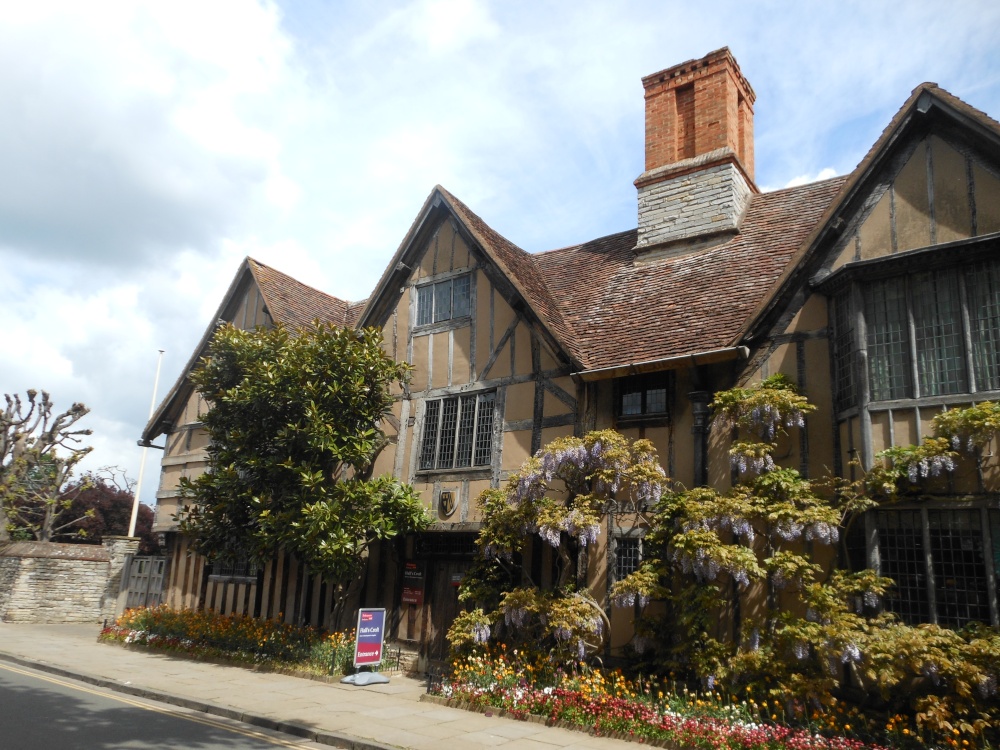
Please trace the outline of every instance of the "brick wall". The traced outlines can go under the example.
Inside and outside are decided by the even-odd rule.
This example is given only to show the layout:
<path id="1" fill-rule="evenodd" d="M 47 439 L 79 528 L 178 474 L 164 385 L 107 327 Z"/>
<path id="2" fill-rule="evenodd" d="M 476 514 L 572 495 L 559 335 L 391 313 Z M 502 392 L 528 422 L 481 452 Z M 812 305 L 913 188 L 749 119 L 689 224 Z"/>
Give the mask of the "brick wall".
<path id="1" fill-rule="evenodd" d="M 722 148 L 729 148 L 739 159 L 746 174 L 754 179 L 753 116 L 754 93 L 727 47 L 699 59 L 686 62 L 643 78 L 646 106 L 646 172 Z"/>

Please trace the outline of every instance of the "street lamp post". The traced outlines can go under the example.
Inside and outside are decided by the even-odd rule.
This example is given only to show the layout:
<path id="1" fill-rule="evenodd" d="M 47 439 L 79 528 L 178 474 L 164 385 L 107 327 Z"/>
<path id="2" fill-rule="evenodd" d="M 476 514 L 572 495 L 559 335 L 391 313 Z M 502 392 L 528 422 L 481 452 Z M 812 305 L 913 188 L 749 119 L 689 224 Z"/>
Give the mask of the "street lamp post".
<path id="1" fill-rule="evenodd" d="M 129 537 L 134 537 L 136 527 L 141 488 L 143 479 L 145 463 L 148 450 L 148 445 L 143 445 L 138 478 L 136 484 L 133 504 L 128 534 Z M 158 383 L 164 350 L 159 348 L 159 354 L 148 420 L 152 418 L 155 408 Z"/>

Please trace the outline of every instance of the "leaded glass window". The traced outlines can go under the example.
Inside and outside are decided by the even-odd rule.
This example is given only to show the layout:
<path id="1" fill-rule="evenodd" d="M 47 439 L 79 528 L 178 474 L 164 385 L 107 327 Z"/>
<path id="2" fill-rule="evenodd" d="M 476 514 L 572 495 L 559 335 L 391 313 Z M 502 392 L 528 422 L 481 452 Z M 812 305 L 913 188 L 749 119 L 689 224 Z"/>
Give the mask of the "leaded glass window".
<path id="1" fill-rule="evenodd" d="M 427 401 L 424 422 L 419 465 L 420 470 L 467 468 L 490 465 L 492 457 L 495 394 L 491 393 L 457 396 Z"/>
<path id="2" fill-rule="evenodd" d="M 969 508 L 893 509 L 874 512 L 877 531 L 877 553 L 880 574 L 895 581 L 884 597 L 884 607 L 909 624 L 933 622 L 946 627 L 961 627 L 972 622 L 991 623 L 990 592 L 990 572 L 1000 573 L 1000 512 L 993 509 Z"/>
<path id="3" fill-rule="evenodd" d="M 618 537 L 615 541 L 615 580 L 620 581 L 639 568 L 641 561 L 641 539 L 637 537 Z"/>
<path id="4" fill-rule="evenodd" d="M 885 608 L 898 615 L 902 621 L 908 624 L 916 624 L 929 621 L 929 595 L 927 583 L 923 525 L 920 510 L 910 511 L 880 511 L 877 515 L 878 536 L 881 568 L 880 574 L 892 579 L 895 585 L 885 593 Z"/>
<path id="5" fill-rule="evenodd" d="M 835 397 L 837 408 L 841 411 L 857 404 L 857 395 L 855 372 L 855 350 L 853 316 L 850 301 L 850 294 L 845 292 L 833 299 L 834 336 L 833 341 L 836 390 Z"/>
<path id="6" fill-rule="evenodd" d="M 990 622 L 989 599 L 980 510 L 928 511 L 928 518 L 936 595 L 938 624 L 951 627 L 959 627 L 973 621 Z"/>
<path id="7" fill-rule="evenodd" d="M 865 316 L 867 327 L 867 346 L 869 361 L 869 377 L 871 397 L 874 401 L 904 398 L 910 393 L 909 341 L 906 305 L 905 283 L 903 279 L 892 279 L 865 285 Z"/>
<path id="8" fill-rule="evenodd" d="M 871 402 L 1000 390 L 1000 260 L 990 260 L 959 269 L 948 269 L 861 283 L 869 395 Z M 831 311 L 836 403 L 840 411 L 858 403 L 857 336 L 849 294 L 843 293 L 833 299 Z"/>
<path id="9" fill-rule="evenodd" d="M 968 389 L 965 363 L 958 275 L 953 273 L 922 273 L 911 278 L 912 295 L 915 302 L 912 306 L 914 325 L 916 358 L 921 396 L 963 392 Z"/>
<path id="10" fill-rule="evenodd" d="M 637 418 L 645 416 L 668 416 L 672 392 L 671 381 L 671 373 L 663 372 L 624 378 L 619 381 L 618 417 L 623 418 Z"/>
<path id="11" fill-rule="evenodd" d="M 416 294 L 417 312 L 415 323 L 419 326 L 467 317 L 471 311 L 471 275 L 465 274 L 454 278 L 417 287 Z"/>
<path id="12" fill-rule="evenodd" d="M 965 276 L 968 299 L 968 307 L 973 365 L 977 390 L 1000 390 L 1000 262 L 993 261 L 968 267 Z"/>

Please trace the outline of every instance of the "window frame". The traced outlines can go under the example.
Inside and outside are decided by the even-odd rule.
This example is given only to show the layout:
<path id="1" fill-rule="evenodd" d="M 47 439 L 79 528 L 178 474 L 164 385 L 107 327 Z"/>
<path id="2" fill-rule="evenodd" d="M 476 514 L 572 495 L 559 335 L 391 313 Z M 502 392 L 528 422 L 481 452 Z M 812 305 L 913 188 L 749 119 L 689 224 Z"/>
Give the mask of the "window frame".
<path id="1" fill-rule="evenodd" d="M 241 554 L 237 560 L 225 563 L 218 561 L 212 562 L 208 578 L 212 581 L 221 582 L 255 582 L 262 568 L 256 563 L 251 561 L 248 554 Z"/>
<path id="2" fill-rule="evenodd" d="M 620 581 L 640 568 L 644 558 L 643 553 L 643 535 L 638 533 L 631 534 L 618 534 L 614 535 L 613 568 L 614 583 Z M 623 572 L 623 557 L 620 553 L 623 545 L 631 546 L 634 542 L 634 556 L 629 554 L 629 562 L 634 561 L 634 566 Z"/>
<path id="3" fill-rule="evenodd" d="M 445 275 L 438 275 L 434 279 L 416 284 L 413 289 L 414 330 L 422 330 L 440 327 L 452 327 L 471 321 L 474 298 L 474 284 L 473 275 L 469 270 Z M 456 286 L 464 286 L 464 293 L 461 297 L 462 305 L 456 308 Z M 445 294 L 447 295 L 447 313 L 441 308 Z"/>
<path id="4" fill-rule="evenodd" d="M 629 424 L 642 422 L 659 421 L 669 422 L 671 418 L 675 387 L 675 373 L 671 370 L 634 375 L 616 379 L 614 389 L 614 405 L 616 422 L 620 424 Z M 664 402 L 662 411 L 649 411 L 650 392 L 664 390 Z M 624 403 L 625 397 L 636 394 L 640 397 L 639 412 L 625 413 Z"/>
<path id="5" fill-rule="evenodd" d="M 416 472 L 421 474 L 491 470 L 495 453 L 494 432 L 498 419 L 496 389 L 470 393 L 463 393 L 426 399 L 423 403 L 423 413 Z M 468 408 L 474 406 L 470 418 Z"/>
<path id="6" fill-rule="evenodd" d="M 830 300 L 831 345 L 836 411 L 841 415 L 869 404 L 882 406 L 909 403 L 950 403 L 970 394 L 1000 395 L 1000 367 L 992 367 L 987 351 L 1000 350 L 1000 315 L 992 304 L 984 313 L 975 306 L 990 299 L 1000 285 L 1000 260 L 988 256 L 942 266 L 923 264 L 908 268 L 886 268 L 865 278 L 856 278 L 859 268 L 844 276 L 848 282 L 826 290 Z M 895 303 L 901 304 L 902 321 L 896 321 L 899 341 L 885 339 L 897 335 L 887 330 L 874 330 L 878 319 L 887 316 L 885 290 L 896 287 Z M 918 288 L 934 286 L 935 300 L 934 311 L 930 313 Z M 893 360 L 886 347 L 896 344 L 904 347 Z M 943 372 L 955 373 L 955 381 L 943 382 Z M 947 284 L 953 285 L 950 300 L 943 301 Z M 940 312 L 951 304 L 948 320 Z M 881 308 L 883 315 L 876 315 L 875 304 Z M 928 355 L 936 352 L 940 355 L 932 361 Z M 949 357 L 939 354 L 950 349 Z"/>
<path id="7" fill-rule="evenodd" d="M 984 622 L 995 627 L 1000 625 L 1000 605 L 998 601 L 998 579 L 1000 575 L 1000 509 L 990 507 L 988 503 L 952 503 L 948 505 L 922 505 L 904 504 L 872 510 L 864 516 L 867 541 L 868 567 L 887 577 L 897 576 L 897 586 L 881 604 L 884 608 L 897 614 L 903 622 L 910 624 L 931 623 L 946 627 L 960 627 L 970 622 Z M 967 601 L 964 605 L 967 610 L 976 607 L 987 614 L 987 619 L 964 618 L 956 614 L 955 601 L 945 601 L 946 584 L 941 577 L 948 577 L 945 566 L 951 566 L 952 578 L 965 577 L 955 574 L 956 555 L 944 546 L 957 540 L 963 546 L 961 551 L 980 555 L 982 569 L 977 575 L 982 584 L 981 593 L 985 595 L 985 605 Z M 901 551 L 911 549 L 910 560 L 901 560 L 889 554 L 888 535 L 890 517 L 903 518 L 905 513 L 910 523 L 906 528 L 912 538 L 897 548 Z M 961 513 L 977 519 L 978 527 L 970 532 L 955 521 Z M 950 514 L 952 518 L 951 526 L 939 525 L 935 536 L 935 522 Z M 925 589 L 913 599 L 901 600 L 900 593 Z M 905 571 L 893 570 L 901 565 L 910 567 Z M 972 548 L 978 540 L 978 550 Z"/>

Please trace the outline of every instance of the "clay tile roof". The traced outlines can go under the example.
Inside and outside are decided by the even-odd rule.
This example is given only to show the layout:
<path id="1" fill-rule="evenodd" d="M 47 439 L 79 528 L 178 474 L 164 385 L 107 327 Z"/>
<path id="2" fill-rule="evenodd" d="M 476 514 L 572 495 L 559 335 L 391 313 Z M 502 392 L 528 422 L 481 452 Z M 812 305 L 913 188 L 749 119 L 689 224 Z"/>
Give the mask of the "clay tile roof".
<path id="1" fill-rule="evenodd" d="M 261 292 L 271 318 L 290 327 L 300 327 L 308 325 L 316 319 L 342 326 L 347 325 L 349 303 L 306 285 L 287 275 L 249 257 L 248 264 Z"/>
<path id="2" fill-rule="evenodd" d="M 356 327 L 358 323 L 361 314 L 367 304 L 367 300 L 362 300 L 360 301 L 348 303 L 346 311 L 346 317 L 344 325 L 351 327 Z"/>
<path id="3" fill-rule="evenodd" d="M 738 235 L 719 245 L 673 257 L 635 260 L 636 229 L 578 245 L 533 256 L 533 262 L 575 334 L 584 364 L 589 369 L 618 366 L 728 347 L 750 313 L 756 308 L 846 180 L 842 177 L 811 184 L 753 196 Z"/>
<path id="4" fill-rule="evenodd" d="M 438 190 L 447 201 L 458 217 L 475 236 L 486 251 L 490 253 L 533 310 L 567 353 L 579 363 L 584 363 L 583 353 L 577 343 L 576 333 L 566 318 L 564 306 L 554 297 L 532 255 L 515 245 L 491 228 L 462 202 L 439 185 Z"/>

